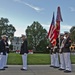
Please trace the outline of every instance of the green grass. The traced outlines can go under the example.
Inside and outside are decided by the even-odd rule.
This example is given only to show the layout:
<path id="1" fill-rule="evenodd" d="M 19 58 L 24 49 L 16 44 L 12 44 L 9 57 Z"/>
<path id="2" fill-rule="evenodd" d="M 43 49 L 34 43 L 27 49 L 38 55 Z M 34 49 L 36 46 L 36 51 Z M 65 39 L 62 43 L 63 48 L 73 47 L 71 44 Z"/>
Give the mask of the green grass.
<path id="1" fill-rule="evenodd" d="M 8 55 L 8 64 L 11 65 L 21 65 L 22 63 L 22 59 L 20 55 L 21 54 L 11 53 Z"/>
<path id="2" fill-rule="evenodd" d="M 31 65 L 49 65 L 50 63 L 50 55 L 48 54 L 28 54 L 28 64 Z M 22 59 L 20 54 L 12 53 L 10 53 L 8 59 L 8 64 L 11 65 L 21 65 L 22 63 Z M 71 55 L 72 64 L 75 64 L 75 56 L 73 55 Z"/>
<path id="3" fill-rule="evenodd" d="M 28 55 L 28 64 L 37 65 L 35 64 L 39 65 L 40 63 L 40 65 L 44 64 L 47 65 L 45 64 L 50 64 L 50 55 L 48 54 L 34 54 L 32 55 Z"/>
<path id="4" fill-rule="evenodd" d="M 75 55 L 71 55 L 71 58 L 72 64 L 75 64 Z"/>

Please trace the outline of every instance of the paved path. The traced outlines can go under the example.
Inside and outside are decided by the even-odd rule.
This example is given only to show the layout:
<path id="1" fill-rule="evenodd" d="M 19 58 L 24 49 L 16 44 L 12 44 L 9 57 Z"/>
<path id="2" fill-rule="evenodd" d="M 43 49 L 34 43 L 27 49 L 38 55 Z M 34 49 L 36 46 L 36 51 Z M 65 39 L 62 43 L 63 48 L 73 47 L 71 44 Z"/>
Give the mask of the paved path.
<path id="1" fill-rule="evenodd" d="M 0 75 L 75 75 L 75 65 L 72 65 L 73 71 L 74 72 L 70 73 L 67 74 L 62 71 L 60 71 L 57 69 L 55 69 L 48 66 L 50 65 L 36 65 L 32 66 L 34 65 L 29 65 L 28 67 L 28 71 L 22 71 L 20 70 L 21 66 L 19 65 L 9 65 L 8 67 L 10 68 L 8 68 L 4 71 L 0 71 Z"/>

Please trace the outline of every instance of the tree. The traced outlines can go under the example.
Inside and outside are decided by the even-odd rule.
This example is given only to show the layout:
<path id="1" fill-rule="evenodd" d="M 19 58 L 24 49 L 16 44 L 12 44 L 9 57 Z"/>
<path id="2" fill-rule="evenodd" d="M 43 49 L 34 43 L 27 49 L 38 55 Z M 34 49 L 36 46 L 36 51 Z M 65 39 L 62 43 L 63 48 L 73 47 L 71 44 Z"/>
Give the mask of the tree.
<path id="1" fill-rule="evenodd" d="M 9 38 L 10 36 L 13 37 L 14 35 L 15 30 L 16 31 L 15 27 L 11 24 L 9 24 L 9 20 L 7 18 L 3 18 L 3 16 L 0 20 L 0 36 L 4 34 L 6 34 Z"/>
<path id="2" fill-rule="evenodd" d="M 46 44 L 44 45 L 44 42 L 46 42 L 47 43 L 47 39 L 46 39 L 47 31 L 46 31 L 47 30 L 42 27 L 42 25 L 39 22 L 35 22 L 34 20 L 33 24 L 27 27 L 27 29 L 26 29 L 26 34 L 28 39 L 28 45 L 31 49 L 33 49 L 34 51 L 37 51 L 38 49 L 40 50 L 42 50 L 41 48 L 42 48 L 46 46 Z M 40 49 L 39 49 L 39 45 L 40 45 Z M 42 44 L 41 44 L 42 43 Z M 46 49 L 46 48 L 45 49 Z M 43 50 L 44 50 L 44 49 Z"/>
<path id="3" fill-rule="evenodd" d="M 48 44 L 49 46 L 49 40 L 47 43 L 47 39 L 44 39 L 43 41 L 42 39 L 37 47 L 37 51 L 41 53 L 44 52 L 45 53 L 49 53 L 49 49 L 47 49 Z"/>
<path id="4" fill-rule="evenodd" d="M 73 42 L 75 43 L 75 26 L 73 26 L 70 30 L 70 35 Z"/>
<path id="5" fill-rule="evenodd" d="M 3 29 L 3 34 L 6 34 L 9 38 L 10 36 L 13 37 L 14 35 L 15 30 L 16 31 L 15 27 L 11 24 L 10 25 L 6 25 Z"/>

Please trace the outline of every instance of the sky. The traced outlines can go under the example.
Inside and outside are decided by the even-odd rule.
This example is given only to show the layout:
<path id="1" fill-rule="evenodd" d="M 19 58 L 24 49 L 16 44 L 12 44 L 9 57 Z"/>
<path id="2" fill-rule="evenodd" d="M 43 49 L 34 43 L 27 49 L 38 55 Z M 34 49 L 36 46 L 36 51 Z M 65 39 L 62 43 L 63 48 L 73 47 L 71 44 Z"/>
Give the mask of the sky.
<path id="1" fill-rule="evenodd" d="M 21 36 L 21 34 L 25 34 L 25 30 L 27 27 L 28 26 L 32 24 L 34 20 L 35 21 L 38 21 L 48 32 L 51 23 L 52 17 L 53 12 L 55 12 L 55 19 L 56 17 L 57 11 L 57 7 L 60 6 L 61 8 L 61 12 L 63 20 L 63 22 L 61 22 L 61 33 L 63 33 L 65 31 L 69 31 L 72 26 L 75 26 L 75 0 L 0 0 L 0 19 L 1 17 L 8 18 L 10 22 L 10 24 L 13 24 L 16 29 L 15 36 Z"/>

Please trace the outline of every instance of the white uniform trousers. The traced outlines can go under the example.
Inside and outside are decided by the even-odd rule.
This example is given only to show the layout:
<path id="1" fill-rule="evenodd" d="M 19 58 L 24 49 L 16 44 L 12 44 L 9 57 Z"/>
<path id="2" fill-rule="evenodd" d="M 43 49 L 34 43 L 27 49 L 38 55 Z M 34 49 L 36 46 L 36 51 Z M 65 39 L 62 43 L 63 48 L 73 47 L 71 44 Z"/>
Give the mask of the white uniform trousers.
<path id="1" fill-rule="evenodd" d="M 59 67 L 59 64 L 58 53 L 52 55 L 54 55 L 54 61 L 55 61 L 54 65 L 55 67 Z"/>
<path id="2" fill-rule="evenodd" d="M 7 62 L 8 54 L 7 52 L 5 56 L 4 54 L 4 67 L 8 66 L 7 65 Z"/>
<path id="3" fill-rule="evenodd" d="M 63 53 L 61 53 L 59 54 L 60 62 L 60 67 L 61 69 L 65 69 L 65 66 L 64 57 Z"/>
<path id="4" fill-rule="evenodd" d="M 72 71 L 71 66 L 70 54 L 71 53 L 67 52 L 62 54 L 64 54 L 64 56 L 65 66 L 65 70 L 67 70 Z"/>
<path id="5" fill-rule="evenodd" d="M 27 70 L 27 54 L 25 52 L 24 55 L 22 55 L 23 66 L 24 67 L 22 68 Z"/>
<path id="6" fill-rule="evenodd" d="M 3 61 L 4 62 L 3 60 L 3 55 L 4 57 L 3 53 L 0 53 L 0 69 L 3 69 L 4 67 L 3 63 L 4 65 Z"/>
<path id="7" fill-rule="evenodd" d="M 51 59 L 51 66 L 54 66 L 54 55 L 52 54 L 50 55 Z"/>
<path id="8" fill-rule="evenodd" d="M 2 57 L 3 61 L 2 60 L 3 65 L 2 63 L 4 69 L 5 65 L 5 59 L 6 55 L 3 55 L 3 59 Z"/>

